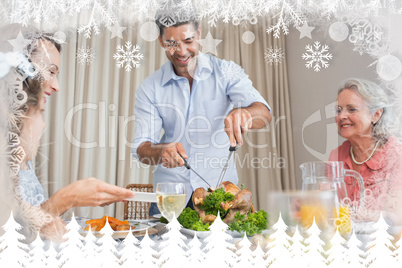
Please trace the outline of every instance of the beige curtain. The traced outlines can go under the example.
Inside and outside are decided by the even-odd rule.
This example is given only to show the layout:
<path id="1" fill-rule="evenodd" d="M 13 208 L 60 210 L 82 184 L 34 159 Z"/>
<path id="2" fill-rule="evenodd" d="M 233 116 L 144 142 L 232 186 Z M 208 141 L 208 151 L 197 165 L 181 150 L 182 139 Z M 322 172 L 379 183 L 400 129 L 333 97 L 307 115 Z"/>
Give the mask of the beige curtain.
<path id="1" fill-rule="evenodd" d="M 59 78 L 61 91 L 53 94 L 46 108 L 45 116 L 47 125 L 43 139 L 43 144 L 36 159 L 36 167 L 39 178 L 50 195 L 62 187 L 76 180 L 92 176 L 112 184 L 124 187 L 130 183 L 152 183 L 152 168 L 137 162 L 131 155 L 131 146 L 134 130 L 134 108 L 135 92 L 140 83 L 149 75 L 166 62 L 166 57 L 157 40 L 153 42 L 146 42 L 140 37 L 139 25 L 127 26 L 122 39 L 116 37 L 111 40 L 111 32 L 105 28 L 99 35 L 94 35 L 89 39 L 71 30 L 67 43 L 63 45 L 61 71 Z M 202 23 L 202 39 L 209 30 L 214 38 L 223 40 L 218 46 L 218 57 L 236 62 L 242 66 L 249 75 L 255 86 L 272 107 L 273 120 L 267 128 L 247 134 L 249 141 L 237 154 L 241 166 L 238 171 L 241 182 L 254 193 L 254 198 L 257 208 L 266 208 L 266 196 L 269 191 L 295 188 L 292 135 L 286 66 L 286 62 L 276 65 L 267 64 L 264 60 L 264 52 L 266 48 L 276 46 L 285 49 L 284 38 L 274 39 L 264 31 L 269 24 L 269 19 L 260 19 L 256 25 L 238 26 L 222 23 L 210 28 L 206 23 Z M 116 67 L 116 62 L 113 58 L 118 44 L 124 46 L 127 41 L 140 45 L 144 57 L 139 68 L 127 72 Z M 73 210 L 76 216 L 100 217 L 106 214 L 123 218 L 123 203 L 103 208 L 77 208 Z M 91 64 L 78 63 L 76 55 L 80 48 L 92 48 L 95 53 L 95 59 Z M 251 30 L 256 36 L 254 43 L 248 45 L 241 41 L 242 32 Z M 259 159 L 264 159 L 260 166 L 254 167 L 250 163 Z M 276 163 L 280 160 L 284 162 L 283 166 Z"/>

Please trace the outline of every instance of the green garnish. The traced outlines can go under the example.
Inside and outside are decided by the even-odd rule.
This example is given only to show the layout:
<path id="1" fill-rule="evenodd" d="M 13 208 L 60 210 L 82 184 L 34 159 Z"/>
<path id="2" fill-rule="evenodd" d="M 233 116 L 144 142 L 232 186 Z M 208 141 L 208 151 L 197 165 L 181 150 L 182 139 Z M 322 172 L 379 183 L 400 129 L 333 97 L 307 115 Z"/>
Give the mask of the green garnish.
<path id="1" fill-rule="evenodd" d="M 230 231 L 245 232 L 249 236 L 260 233 L 268 227 L 268 214 L 264 210 L 260 210 L 253 213 L 248 213 L 247 217 L 239 212 L 236 213 L 234 219 L 236 220 L 232 223 L 228 224 Z M 200 207 L 206 212 L 206 216 L 212 214 L 216 216 L 219 210 L 222 220 L 228 212 L 220 207 L 221 202 L 225 202 L 234 200 L 234 195 L 228 192 L 226 192 L 221 188 L 208 195 L 204 198 L 204 202 Z M 196 210 L 189 208 L 185 208 L 177 219 L 180 224 L 185 228 L 197 231 L 209 231 L 209 224 L 203 224 Z M 168 223 L 168 221 L 162 216 L 159 221 L 163 223 Z"/>
<path id="2" fill-rule="evenodd" d="M 206 196 L 201 207 L 206 213 L 206 215 L 210 215 L 211 214 L 217 216 L 219 210 L 221 218 L 222 220 L 225 216 L 229 212 L 220 207 L 221 202 L 225 202 L 234 200 L 234 195 L 230 193 L 223 190 L 223 188 L 219 188 L 212 193 Z"/>
<path id="3" fill-rule="evenodd" d="M 268 213 L 263 210 L 259 210 L 259 211 L 252 213 L 247 214 L 247 219 L 245 219 L 245 215 L 239 213 L 238 211 L 235 215 L 235 220 L 234 222 L 229 224 L 229 230 L 233 231 L 244 232 L 249 236 L 251 236 L 257 233 L 261 233 L 263 230 L 267 229 L 268 221 Z"/>
<path id="4" fill-rule="evenodd" d="M 208 231 L 209 229 L 209 224 L 206 224 L 202 223 L 200 218 L 197 212 L 188 207 L 186 208 L 185 208 L 177 219 L 181 225 L 185 228 L 194 230 L 199 231 Z"/>

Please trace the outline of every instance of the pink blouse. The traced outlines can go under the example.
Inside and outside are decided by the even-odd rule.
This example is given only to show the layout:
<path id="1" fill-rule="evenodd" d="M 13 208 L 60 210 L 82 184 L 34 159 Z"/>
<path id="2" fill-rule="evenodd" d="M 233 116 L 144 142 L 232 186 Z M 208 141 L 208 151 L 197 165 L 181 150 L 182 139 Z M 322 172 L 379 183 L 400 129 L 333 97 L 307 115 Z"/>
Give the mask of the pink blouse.
<path id="1" fill-rule="evenodd" d="M 383 147 L 368 161 L 361 165 L 359 173 L 363 177 L 365 189 L 365 206 L 367 210 L 378 212 L 384 210 L 396 209 L 396 203 L 400 198 L 402 202 L 402 144 L 396 137 L 391 136 Z M 331 152 L 329 161 L 344 161 L 344 169 L 353 169 L 350 151 L 351 145 L 349 141 L 345 141 L 341 146 Z M 354 178 L 346 176 L 345 181 L 348 194 L 352 201 L 360 199 L 358 185 Z"/>

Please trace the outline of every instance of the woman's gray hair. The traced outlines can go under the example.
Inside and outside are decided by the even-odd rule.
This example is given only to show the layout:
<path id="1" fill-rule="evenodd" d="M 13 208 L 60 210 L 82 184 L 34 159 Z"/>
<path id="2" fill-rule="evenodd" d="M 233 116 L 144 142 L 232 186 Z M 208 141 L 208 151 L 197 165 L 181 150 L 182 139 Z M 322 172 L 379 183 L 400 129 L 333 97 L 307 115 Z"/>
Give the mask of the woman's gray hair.
<path id="1" fill-rule="evenodd" d="M 338 95 L 344 90 L 347 89 L 352 90 L 363 98 L 368 109 L 371 115 L 380 109 L 384 109 L 382 115 L 378 121 L 373 123 L 372 135 L 373 139 L 380 142 L 381 145 L 385 144 L 390 136 L 396 131 L 397 127 L 397 120 L 394 118 L 392 110 L 393 110 L 388 97 L 382 87 L 373 82 L 367 80 L 361 79 L 354 78 L 347 80 L 339 90 Z"/>

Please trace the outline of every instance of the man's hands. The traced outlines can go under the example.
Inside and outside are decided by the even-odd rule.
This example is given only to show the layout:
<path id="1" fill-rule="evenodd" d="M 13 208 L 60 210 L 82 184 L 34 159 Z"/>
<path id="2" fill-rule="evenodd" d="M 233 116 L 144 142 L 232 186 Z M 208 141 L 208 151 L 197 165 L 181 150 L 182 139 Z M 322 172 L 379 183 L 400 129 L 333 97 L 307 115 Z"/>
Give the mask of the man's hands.
<path id="1" fill-rule="evenodd" d="M 141 162 L 146 164 L 153 165 L 161 164 L 167 168 L 171 168 L 180 167 L 184 165 L 184 160 L 179 156 L 182 155 L 186 160 L 188 157 L 184 149 L 183 144 L 179 143 L 174 143 L 154 144 L 150 142 L 144 142 L 138 147 L 137 152 Z"/>
<path id="2" fill-rule="evenodd" d="M 230 144 L 233 147 L 235 147 L 237 142 L 241 146 L 244 144 L 242 136 L 247 133 L 249 129 L 259 129 L 265 127 L 271 120 L 271 115 L 267 107 L 263 104 L 259 102 L 256 102 L 245 108 L 237 108 L 232 110 L 226 117 L 224 121 L 225 125 L 224 129 L 227 134 L 229 138 Z"/>
<path id="3" fill-rule="evenodd" d="M 248 130 L 252 128 L 252 116 L 250 112 L 243 108 L 239 108 L 231 111 L 225 119 L 224 121 L 225 125 L 225 131 L 229 137 L 230 145 L 235 148 L 237 142 L 241 146 L 243 145 L 243 141 L 242 134 L 246 134 Z"/>
<path id="4" fill-rule="evenodd" d="M 181 154 L 186 160 L 188 157 L 184 149 L 183 145 L 180 143 L 170 143 L 168 144 L 164 144 L 163 148 L 162 148 L 160 156 L 162 165 L 167 168 L 171 168 L 180 167 L 184 165 L 184 161 L 183 160 L 180 156 Z"/>
<path id="5" fill-rule="evenodd" d="M 271 121 L 271 115 L 267 107 L 262 103 L 256 102 L 247 107 L 234 109 L 228 114 L 224 120 L 225 125 L 224 129 L 229 138 L 231 146 L 235 147 L 237 142 L 240 146 L 244 144 L 242 136 L 247 133 L 249 129 L 259 129 L 264 127 Z M 179 143 L 175 143 L 155 144 L 149 141 L 141 143 L 137 150 L 137 154 L 141 162 L 150 165 L 162 164 L 165 168 L 172 168 L 184 166 L 184 162 L 180 155 L 182 155 L 186 160 L 188 157 L 184 149 L 183 144 Z"/>

